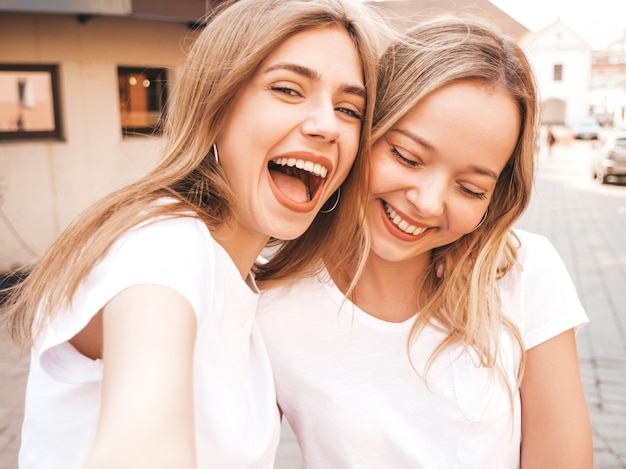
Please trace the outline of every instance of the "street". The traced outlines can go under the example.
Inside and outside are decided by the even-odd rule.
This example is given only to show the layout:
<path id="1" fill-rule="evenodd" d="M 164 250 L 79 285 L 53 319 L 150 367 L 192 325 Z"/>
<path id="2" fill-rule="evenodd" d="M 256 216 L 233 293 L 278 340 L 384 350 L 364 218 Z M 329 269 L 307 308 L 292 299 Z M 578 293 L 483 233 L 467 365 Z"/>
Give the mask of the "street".
<path id="1" fill-rule="evenodd" d="M 7 332 L 4 328 L 0 328 L 0 469 L 17 469 L 17 457 L 19 446 L 19 439 L 23 409 L 23 405 L 29 358 L 29 354 L 20 352 L 10 339 Z"/>
<path id="2" fill-rule="evenodd" d="M 535 193 L 530 208 L 517 226 L 545 235 L 551 240 L 564 260 L 575 283 L 581 300 L 592 322 L 577 335 L 581 370 L 593 428 L 595 469 L 619 469 L 626 467 L 626 185 L 602 185 L 592 180 L 589 160 L 592 144 L 586 140 L 557 143 L 549 158 L 544 147 L 540 153 Z M 28 356 L 19 353 L 9 341 L 6 332 L 0 333 L 0 469 L 15 469 L 16 463 Z M 303 466 L 295 440 L 291 432 L 286 431 L 282 438 L 275 469 L 299 469 Z"/>
<path id="3" fill-rule="evenodd" d="M 592 180 L 590 167 L 591 141 L 575 141 L 563 144 L 556 144 L 549 159 L 544 148 L 541 154 L 536 189 L 530 208 L 518 225 L 523 228 L 548 236 L 565 262 L 577 288 L 579 296 L 590 318 L 590 324 L 580 331 L 577 338 L 580 364 L 593 429 L 595 469 L 626 468 L 626 347 L 626 185 L 602 184 Z"/>

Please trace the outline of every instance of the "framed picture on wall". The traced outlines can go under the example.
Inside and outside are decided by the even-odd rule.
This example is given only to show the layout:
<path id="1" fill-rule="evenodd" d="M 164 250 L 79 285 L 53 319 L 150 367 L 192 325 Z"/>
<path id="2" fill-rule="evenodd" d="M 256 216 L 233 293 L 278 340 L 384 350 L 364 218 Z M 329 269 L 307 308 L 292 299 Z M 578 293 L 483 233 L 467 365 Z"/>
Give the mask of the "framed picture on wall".
<path id="1" fill-rule="evenodd" d="M 0 64 L 0 140 L 63 140 L 58 82 L 58 65 L 30 64 Z"/>

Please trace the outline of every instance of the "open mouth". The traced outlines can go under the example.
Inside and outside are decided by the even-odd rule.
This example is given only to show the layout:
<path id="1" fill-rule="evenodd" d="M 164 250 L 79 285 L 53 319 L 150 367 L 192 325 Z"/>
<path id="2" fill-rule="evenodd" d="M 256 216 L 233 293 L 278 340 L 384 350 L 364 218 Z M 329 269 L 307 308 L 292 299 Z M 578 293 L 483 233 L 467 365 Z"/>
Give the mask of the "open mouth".
<path id="1" fill-rule="evenodd" d="M 296 203 L 306 203 L 315 199 L 325 180 L 328 170 L 325 166 L 302 159 L 282 157 L 270 161 L 268 167 L 270 175 L 275 186 L 285 197 Z"/>

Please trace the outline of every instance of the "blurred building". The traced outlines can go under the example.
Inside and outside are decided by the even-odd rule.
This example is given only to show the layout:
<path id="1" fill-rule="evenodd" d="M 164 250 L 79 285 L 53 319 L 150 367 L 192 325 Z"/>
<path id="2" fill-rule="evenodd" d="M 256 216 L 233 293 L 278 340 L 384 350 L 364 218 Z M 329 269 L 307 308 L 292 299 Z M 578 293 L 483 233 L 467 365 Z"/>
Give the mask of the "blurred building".
<path id="1" fill-rule="evenodd" d="M 528 33 L 528 29 L 487 0 L 386 0 L 384 1 L 369 1 L 368 3 L 377 7 L 385 17 L 389 19 L 392 25 L 402 30 L 428 18 L 447 14 L 451 14 L 470 17 L 476 17 L 489 22 L 503 33 L 517 40 L 521 39 L 524 35 Z"/>
<path id="2" fill-rule="evenodd" d="M 158 160 L 160 139 L 152 134 L 171 85 L 176 82 L 177 70 L 197 33 L 196 28 L 207 12 L 218 2 L 205 0 L 179 0 L 175 2 L 152 0 L 3 0 L 0 4 L 0 271 L 33 261 L 78 213 L 99 197 L 145 173 Z"/>
<path id="3" fill-rule="evenodd" d="M 571 126 L 577 121 L 589 115 L 589 92 L 591 84 L 592 47 L 561 20 L 558 20 L 552 24 L 536 32 L 530 33 L 523 37 L 520 43 L 531 61 L 538 84 L 542 106 L 542 123 L 547 124 L 555 124 Z"/>
<path id="4" fill-rule="evenodd" d="M 590 97 L 590 112 L 606 125 L 626 126 L 626 31 L 622 37 L 608 46 L 606 50 L 594 51 L 593 55 L 591 88 Z"/>
<path id="5" fill-rule="evenodd" d="M 100 197 L 144 174 L 158 159 L 161 140 L 154 130 L 170 89 L 176 84 L 177 72 L 207 12 L 222 0 L 112 0 L 0 0 L 0 272 L 35 261 L 76 215 Z M 519 39 L 528 30 L 486 0 L 415 0 L 375 3 L 400 29 L 426 17 L 447 13 L 475 15 L 491 21 L 505 33 Z"/>

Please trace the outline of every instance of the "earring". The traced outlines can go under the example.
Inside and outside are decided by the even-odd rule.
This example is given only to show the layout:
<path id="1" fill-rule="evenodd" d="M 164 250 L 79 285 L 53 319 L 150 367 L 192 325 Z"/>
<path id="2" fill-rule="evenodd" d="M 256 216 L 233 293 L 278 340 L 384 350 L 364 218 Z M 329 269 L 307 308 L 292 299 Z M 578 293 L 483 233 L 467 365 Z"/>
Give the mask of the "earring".
<path id="1" fill-rule="evenodd" d="M 329 203 L 330 199 L 326 201 L 326 202 L 320 211 L 322 213 L 329 213 L 333 211 L 337 206 L 340 198 L 341 191 L 341 187 L 339 187 L 335 193 L 336 194 L 336 198 L 332 207 L 328 209 L 324 209 Z"/>
<path id="2" fill-rule="evenodd" d="M 445 265 L 445 260 L 441 260 L 436 264 L 435 271 L 436 276 L 438 279 L 442 279 L 444 277 L 446 264 Z"/>
<path id="3" fill-rule="evenodd" d="M 488 213 L 488 207 L 484 214 L 481 220 L 472 231 L 474 231 L 478 229 L 485 221 L 487 217 Z"/>
<path id="4" fill-rule="evenodd" d="M 212 146 L 212 149 L 215 160 L 218 165 L 219 163 L 219 156 L 217 146 L 215 142 Z"/>

